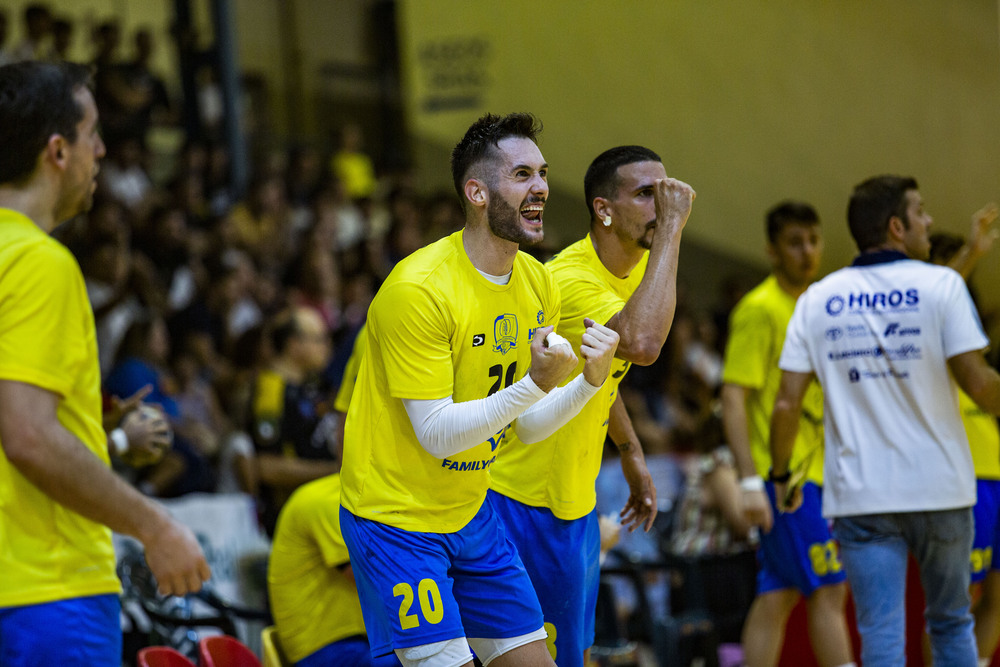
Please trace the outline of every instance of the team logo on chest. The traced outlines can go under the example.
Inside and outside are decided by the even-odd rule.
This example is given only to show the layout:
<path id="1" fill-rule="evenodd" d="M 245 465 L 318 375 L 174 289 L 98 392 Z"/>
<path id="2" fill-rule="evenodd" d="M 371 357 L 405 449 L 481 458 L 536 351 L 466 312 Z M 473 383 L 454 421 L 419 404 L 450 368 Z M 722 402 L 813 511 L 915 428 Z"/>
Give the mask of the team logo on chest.
<path id="1" fill-rule="evenodd" d="M 494 337 L 495 341 L 494 350 L 505 354 L 510 350 L 516 347 L 518 331 L 518 323 L 515 315 L 508 313 L 497 317 L 494 323 Z"/>

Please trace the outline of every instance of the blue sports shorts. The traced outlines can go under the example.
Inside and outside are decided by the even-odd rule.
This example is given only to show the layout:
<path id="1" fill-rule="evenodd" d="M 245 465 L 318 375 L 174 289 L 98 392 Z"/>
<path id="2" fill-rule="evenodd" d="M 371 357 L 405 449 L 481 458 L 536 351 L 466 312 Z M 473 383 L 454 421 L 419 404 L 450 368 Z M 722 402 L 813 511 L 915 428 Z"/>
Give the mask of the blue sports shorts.
<path id="1" fill-rule="evenodd" d="M 120 601 L 117 595 L 107 594 L 15 607 L 0 608 L 0 664 L 4 667 L 37 667 L 57 665 L 61 667 L 92 667 L 96 665 L 120 665 L 122 658 L 122 636 L 120 626 Z"/>
<path id="2" fill-rule="evenodd" d="M 548 634 L 547 642 L 550 654 L 559 667 L 582 667 L 583 652 L 594 643 L 596 604 L 600 572 L 599 557 L 600 539 L 597 511 L 575 520 L 558 519 L 548 508 L 530 506 L 490 490 L 488 497 L 503 520 L 509 536 L 516 546 L 533 584 L 541 605 Z"/>
<path id="3" fill-rule="evenodd" d="M 378 656 L 400 649 L 463 637 L 482 638 L 513 638 L 536 631 L 543 627 L 542 612 L 526 571 L 488 498 L 472 520 L 458 532 L 445 534 L 408 531 L 357 517 L 341 506 L 341 529 L 350 554 L 372 655 Z"/>
<path id="4" fill-rule="evenodd" d="M 773 484 L 768 481 L 765 486 L 775 521 L 770 532 L 761 534 L 761 547 L 758 553 L 759 566 L 757 595 L 777 590 L 796 589 L 807 597 L 820 587 L 844 582 L 846 577 L 839 555 L 839 549 L 831 533 L 828 522 L 821 514 L 822 498 L 822 489 L 813 482 L 806 482 L 803 486 L 803 505 L 793 513 L 782 513 L 777 510 Z"/>
<path id="5" fill-rule="evenodd" d="M 973 509 L 975 529 L 973 547 L 970 564 L 970 577 L 972 584 L 982 581 L 990 570 L 1000 569 L 1000 480 L 977 479 L 977 501 Z"/>

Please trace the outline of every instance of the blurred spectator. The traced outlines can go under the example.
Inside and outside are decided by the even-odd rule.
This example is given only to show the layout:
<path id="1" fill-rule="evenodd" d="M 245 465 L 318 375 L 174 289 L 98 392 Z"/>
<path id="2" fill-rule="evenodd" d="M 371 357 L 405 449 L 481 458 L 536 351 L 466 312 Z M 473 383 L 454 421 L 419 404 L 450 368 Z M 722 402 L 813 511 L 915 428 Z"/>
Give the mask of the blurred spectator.
<path id="1" fill-rule="evenodd" d="M 328 331 L 333 332 L 341 327 L 341 291 L 340 278 L 331 252 L 321 246 L 307 242 L 298 257 L 289 263 L 289 299 L 292 304 L 313 309 L 323 320 Z"/>
<path id="2" fill-rule="evenodd" d="M 52 24 L 52 16 L 47 6 L 43 4 L 30 4 L 25 8 L 23 16 L 25 31 L 25 36 L 21 43 L 14 49 L 11 55 L 11 61 L 15 62 L 29 60 L 43 60 L 48 58 L 50 46 L 48 42 L 51 34 Z"/>
<path id="3" fill-rule="evenodd" d="M 140 141 L 143 147 L 150 127 L 155 123 L 173 123 L 173 110 L 167 89 L 162 79 L 151 70 L 150 63 L 155 47 L 154 35 L 150 29 L 144 28 L 136 31 L 134 38 L 134 60 L 122 65 L 119 69 L 123 83 L 135 94 L 135 104 L 130 110 L 129 137 Z"/>
<path id="4" fill-rule="evenodd" d="M 341 129 L 339 146 L 331 161 L 331 169 L 335 177 L 343 184 L 347 196 L 352 200 L 370 199 L 375 193 L 377 184 L 373 162 L 369 156 L 363 152 L 364 137 L 361 127 L 356 123 L 349 123 Z"/>
<path id="5" fill-rule="evenodd" d="M 0 66 L 13 62 L 13 55 L 7 47 L 8 27 L 8 17 L 6 11 L 0 7 Z"/>
<path id="6" fill-rule="evenodd" d="M 251 433 L 257 453 L 257 474 L 260 484 L 260 509 L 262 522 L 269 535 L 273 533 L 278 512 L 291 493 L 301 484 L 338 471 L 340 466 L 334 459 L 336 448 L 336 422 L 327 395 L 317 383 L 318 375 L 329 360 L 330 340 L 324 321 L 313 309 L 300 307 L 279 315 L 269 333 L 275 355 L 268 368 L 261 370 L 255 378 L 251 407 Z"/>
<path id="7" fill-rule="evenodd" d="M 64 18 L 52 20 L 52 45 L 50 58 L 55 61 L 68 61 L 70 48 L 74 29 L 72 22 Z"/>
<path id="8" fill-rule="evenodd" d="M 234 228 L 237 244 L 262 266 L 279 264 L 285 260 L 289 244 L 288 209 L 283 180 L 278 175 L 265 175 L 255 177 L 250 186 L 245 200 L 233 207 L 230 216 Z"/>
<path id="9" fill-rule="evenodd" d="M 123 205 L 134 215 L 142 217 L 151 204 L 151 198 L 153 194 L 153 184 L 143 165 L 143 150 L 141 142 L 135 138 L 126 138 L 109 148 L 108 157 L 102 164 L 99 176 L 99 182 L 103 192 Z"/>

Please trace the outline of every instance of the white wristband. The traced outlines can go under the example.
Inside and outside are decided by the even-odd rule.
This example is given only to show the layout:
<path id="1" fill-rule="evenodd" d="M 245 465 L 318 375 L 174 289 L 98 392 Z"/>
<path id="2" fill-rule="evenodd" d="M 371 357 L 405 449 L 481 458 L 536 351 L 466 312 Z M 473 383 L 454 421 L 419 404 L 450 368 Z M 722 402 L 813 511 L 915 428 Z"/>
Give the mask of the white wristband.
<path id="1" fill-rule="evenodd" d="M 739 483 L 741 490 L 745 492 L 762 492 L 764 489 L 764 480 L 758 475 L 742 478 Z"/>
<path id="2" fill-rule="evenodd" d="M 121 456 L 129 450 L 130 445 L 127 434 L 125 432 L 122 428 L 114 428 L 109 434 L 109 438 L 112 444 L 114 455 Z"/>

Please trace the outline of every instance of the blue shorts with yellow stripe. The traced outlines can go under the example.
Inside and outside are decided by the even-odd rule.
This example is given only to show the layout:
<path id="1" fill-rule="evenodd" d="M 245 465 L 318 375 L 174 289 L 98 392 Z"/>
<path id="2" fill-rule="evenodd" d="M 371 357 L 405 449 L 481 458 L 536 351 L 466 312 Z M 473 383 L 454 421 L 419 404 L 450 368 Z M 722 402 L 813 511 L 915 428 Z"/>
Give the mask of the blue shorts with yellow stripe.
<path id="1" fill-rule="evenodd" d="M 977 502 L 973 509 L 975 526 L 975 531 L 970 566 L 971 583 L 981 582 L 990 570 L 1000 570 L 1000 480 L 977 479 Z"/>
<path id="2" fill-rule="evenodd" d="M 436 533 L 408 531 L 358 517 L 340 507 L 341 530 L 350 555 L 372 655 L 377 657 L 392 651 L 457 638 L 513 638 L 534 632 L 543 627 L 542 612 L 526 571 L 488 497 L 473 519 L 457 533 Z"/>
<path id="3" fill-rule="evenodd" d="M 826 519 L 821 515 L 822 497 L 822 488 L 812 482 L 806 482 L 803 486 L 803 504 L 797 511 L 789 513 L 778 512 L 773 484 L 768 481 L 765 486 L 774 519 L 772 530 L 761 535 L 761 547 L 759 551 L 758 594 L 785 589 L 796 589 L 807 597 L 820 587 L 844 582 L 846 578 L 839 556 L 839 551 Z"/>
<path id="4" fill-rule="evenodd" d="M 595 636 L 595 612 L 600 573 L 599 557 L 600 543 L 599 525 L 596 510 L 583 517 L 573 520 L 558 519 L 548 508 L 529 506 L 491 490 L 488 495 L 505 524 L 508 534 L 516 546 L 533 584 L 543 611 L 549 652 L 559 667 L 580 667 L 583 663 L 583 652 L 593 644 Z"/>

